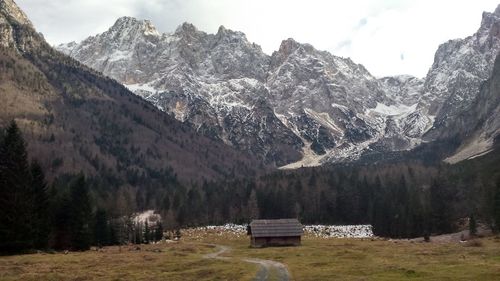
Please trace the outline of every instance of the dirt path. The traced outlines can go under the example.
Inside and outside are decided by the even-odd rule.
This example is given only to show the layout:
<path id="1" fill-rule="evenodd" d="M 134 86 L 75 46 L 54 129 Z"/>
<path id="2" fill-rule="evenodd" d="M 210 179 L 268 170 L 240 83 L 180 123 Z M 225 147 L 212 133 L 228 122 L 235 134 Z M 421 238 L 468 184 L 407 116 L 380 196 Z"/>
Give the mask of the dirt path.
<path id="1" fill-rule="evenodd" d="M 254 281 L 265 281 L 269 279 L 273 270 L 277 273 L 278 281 L 287 281 L 291 280 L 291 276 L 285 264 L 269 260 L 250 258 L 241 258 L 240 260 L 244 262 L 255 264 L 259 265 L 259 269 L 255 277 Z M 212 245 L 210 246 L 216 246 L 217 252 L 204 255 L 203 257 L 207 259 L 230 260 L 236 259 L 232 257 L 224 257 L 220 255 L 230 252 L 231 248 L 227 246 L 219 245 Z"/>
<path id="2" fill-rule="evenodd" d="M 433 236 L 430 237 L 430 242 L 441 243 L 457 243 L 469 240 L 475 238 L 470 236 L 469 230 L 465 230 L 458 232 L 449 234 L 445 234 Z M 477 235 L 485 237 L 492 235 L 492 232 L 490 228 L 483 225 L 477 226 Z M 425 242 L 423 237 L 418 238 L 411 239 L 408 241 L 419 242 Z M 404 239 L 401 240 L 405 241 Z"/>
<path id="3" fill-rule="evenodd" d="M 231 258 L 219 256 L 225 253 L 230 252 L 231 249 L 229 247 L 221 245 L 208 244 L 209 246 L 213 246 L 216 247 L 217 251 L 217 252 L 204 255 L 203 258 L 208 259 L 227 260 Z"/>
<path id="4" fill-rule="evenodd" d="M 243 261 L 260 265 L 260 268 L 254 280 L 259 281 L 269 280 L 270 275 L 270 271 L 273 270 L 278 274 L 277 276 L 279 281 L 287 281 L 291 280 L 291 277 L 286 266 L 281 263 L 269 260 L 257 259 L 253 259 L 247 258 L 249 259 L 242 259 Z"/>

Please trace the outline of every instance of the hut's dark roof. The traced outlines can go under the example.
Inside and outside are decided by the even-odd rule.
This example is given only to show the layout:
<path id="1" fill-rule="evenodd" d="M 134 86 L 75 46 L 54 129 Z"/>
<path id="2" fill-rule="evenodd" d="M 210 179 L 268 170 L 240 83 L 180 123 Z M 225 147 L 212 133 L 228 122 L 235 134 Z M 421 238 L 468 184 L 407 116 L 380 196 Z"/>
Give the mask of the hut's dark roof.
<path id="1" fill-rule="evenodd" d="M 250 223 L 251 235 L 254 237 L 292 237 L 301 236 L 303 233 L 303 228 L 300 222 L 296 219 L 277 219 L 275 220 L 254 220 Z"/>

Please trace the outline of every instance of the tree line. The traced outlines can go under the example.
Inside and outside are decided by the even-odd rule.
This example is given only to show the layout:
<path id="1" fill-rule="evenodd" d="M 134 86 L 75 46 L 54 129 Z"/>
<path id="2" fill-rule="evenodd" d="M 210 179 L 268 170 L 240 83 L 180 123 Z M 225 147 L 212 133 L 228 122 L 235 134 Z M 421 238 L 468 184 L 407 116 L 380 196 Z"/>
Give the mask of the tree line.
<path id="1" fill-rule="evenodd" d="M 417 161 L 378 165 L 339 165 L 327 167 L 301 169 L 293 171 L 279 171 L 261 177 L 189 184 L 182 184 L 173 179 L 164 182 L 164 187 L 160 189 L 144 186 L 111 189 L 104 194 L 98 179 L 93 179 L 100 207 L 106 209 L 113 219 L 122 218 L 132 213 L 152 209 L 156 210 L 162 215 L 162 224 L 166 230 L 215 224 L 220 225 L 228 222 L 245 224 L 256 218 L 297 218 L 305 224 L 373 224 L 375 234 L 383 237 L 406 238 L 453 232 L 464 228 L 458 222 L 471 218 L 498 231 L 500 222 L 500 166 L 494 164 L 500 161 L 500 153 L 493 152 L 486 159 L 455 165 L 442 164 L 428 165 Z"/>
<path id="2" fill-rule="evenodd" d="M 486 159 L 455 165 L 441 164 L 434 166 L 424 165 L 418 162 L 362 166 L 337 166 L 277 172 L 255 179 L 232 180 L 206 183 L 171 189 L 163 194 L 159 204 L 149 206 L 161 211 L 171 224 L 186 226 L 194 226 L 229 222 L 240 223 L 247 223 L 254 218 L 297 218 L 305 224 L 373 224 L 375 234 L 383 237 L 408 238 L 455 232 L 464 228 L 463 221 L 480 222 L 496 231 L 500 231 L 500 166 L 494 164 L 499 162 L 499 152 L 493 152 Z"/>
<path id="3" fill-rule="evenodd" d="M 163 236 L 163 229 L 160 221 L 150 227 L 148 223 L 133 221 L 130 217 L 113 219 L 108 216 L 105 210 L 98 208 L 92 195 L 89 183 L 83 174 L 63 177 L 55 180 L 54 184 L 49 186 L 45 178 L 44 172 L 36 160 L 30 162 L 26 148 L 26 144 L 16 123 L 12 122 L 8 127 L 0 132 L 0 253 L 7 254 L 25 252 L 36 249 L 41 250 L 51 249 L 68 250 L 88 250 L 91 245 L 101 246 L 130 243 L 146 243 L 161 240 Z"/>

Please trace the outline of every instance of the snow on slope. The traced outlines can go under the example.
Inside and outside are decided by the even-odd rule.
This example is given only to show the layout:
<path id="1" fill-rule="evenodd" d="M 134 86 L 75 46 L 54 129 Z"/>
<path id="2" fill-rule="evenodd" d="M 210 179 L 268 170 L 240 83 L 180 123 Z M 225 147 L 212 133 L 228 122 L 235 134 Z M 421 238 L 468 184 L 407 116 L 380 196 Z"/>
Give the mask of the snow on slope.
<path id="1" fill-rule="evenodd" d="M 407 106 L 403 104 L 389 105 L 389 106 L 384 104 L 378 103 L 377 104 L 376 108 L 372 109 L 368 109 L 366 115 L 370 115 L 370 113 L 377 113 L 381 115 L 390 116 L 395 116 L 406 115 L 413 112 L 417 109 L 418 104 L 415 104 L 411 106 Z"/>
<path id="2" fill-rule="evenodd" d="M 163 110 L 174 114 L 178 119 L 191 125 L 201 132 L 246 151 L 259 155 L 268 162 L 287 168 L 318 165 L 330 161 L 352 161 L 368 150 L 397 151 L 412 149 L 423 141 L 424 133 L 428 142 L 453 133 L 446 129 L 448 124 L 476 98 L 479 86 L 491 73 L 492 61 L 500 49 L 498 30 L 500 26 L 500 8 L 493 13 L 484 13 L 481 27 L 475 35 L 462 40 L 452 40 L 442 45 L 437 52 L 434 64 L 426 78 L 421 79 L 405 75 L 376 79 L 362 66 L 347 58 L 338 57 L 292 39 L 284 40 L 279 49 L 270 56 L 262 52 L 260 46 L 249 42 L 243 33 L 229 30 L 221 26 L 216 34 L 206 34 L 187 22 L 169 34 L 159 34 L 150 22 L 127 18 L 119 19 L 113 27 L 105 33 L 90 37 L 79 44 L 73 43 L 61 45 L 59 49 L 86 64 L 118 80 Z"/>
<path id="3" fill-rule="evenodd" d="M 136 92 L 140 91 L 147 92 L 151 94 L 157 93 L 158 91 L 158 90 L 149 84 L 145 84 L 138 83 L 134 84 L 125 84 L 126 87 L 131 91 L 135 93 Z"/>
<path id="4" fill-rule="evenodd" d="M 135 223 L 140 223 L 144 224 L 147 221 L 151 226 L 151 224 L 161 220 L 161 216 L 158 214 L 153 210 L 147 210 L 141 213 L 137 213 L 133 215 L 132 220 Z"/>

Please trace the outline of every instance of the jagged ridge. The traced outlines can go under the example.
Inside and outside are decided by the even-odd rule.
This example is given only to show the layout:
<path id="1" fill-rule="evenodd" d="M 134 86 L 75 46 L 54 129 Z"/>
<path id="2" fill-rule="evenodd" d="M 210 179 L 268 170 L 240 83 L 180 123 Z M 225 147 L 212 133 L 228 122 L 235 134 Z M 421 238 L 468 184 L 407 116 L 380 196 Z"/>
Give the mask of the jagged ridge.
<path id="1" fill-rule="evenodd" d="M 258 45 L 248 42 L 244 34 L 221 27 L 217 34 L 207 34 L 188 23 L 183 24 L 172 34 L 148 34 L 147 29 L 155 30 L 149 22 L 126 18 L 119 19 L 108 32 L 86 39 L 81 44 L 60 45 L 59 49 L 88 65 L 120 81 L 139 95 L 152 102 L 158 107 L 215 139 L 219 139 L 242 150 L 249 151 L 279 166 L 303 159 L 287 167 L 299 167 L 303 165 L 318 165 L 325 162 L 355 159 L 368 150 L 391 151 L 411 149 L 422 142 L 445 138 L 456 134 L 448 124 L 459 114 L 470 107 L 479 92 L 479 85 L 491 76 L 493 61 L 498 51 L 498 27 L 500 23 L 498 10 L 494 13 L 484 13 L 481 27 L 475 35 L 462 40 L 453 40 L 439 47 L 434 64 L 425 79 L 403 76 L 376 79 L 361 65 L 316 49 L 311 45 L 299 43 L 292 39 L 284 40 L 279 49 L 270 56 L 265 55 Z"/>
<path id="2" fill-rule="evenodd" d="M 395 100 L 387 97 L 384 83 L 376 79 L 361 65 L 356 64 L 350 60 L 319 51 L 306 44 L 301 44 L 291 39 L 283 41 L 279 51 L 270 56 L 265 55 L 259 46 L 248 42 L 244 34 L 221 27 L 217 34 L 207 34 L 186 23 L 182 25 L 172 34 L 147 36 L 142 32 L 148 22 L 135 20 L 133 26 L 128 25 L 130 18 L 122 18 L 107 32 L 87 39 L 79 44 L 60 45 L 59 49 L 88 65 L 126 84 L 129 88 L 179 119 L 188 122 L 200 131 L 231 144 L 236 147 L 260 155 L 269 162 L 281 165 L 300 160 L 302 154 L 308 153 L 318 161 L 323 158 L 338 157 L 340 152 L 347 151 L 343 156 L 349 158 L 353 149 L 359 154 L 357 147 L 363 143 L 365 147 L 383 138 L 387 116 L 376 111 L 378 103 L 390 106 L 396 104 Z M 409 148 L 410 142 L 404 133 L 402 139 L 408 144 L 403 149 Z M 263 115 L 262 107 L 270 109 Z M 405 99 L 398 96 L 398 102 Z"/>

